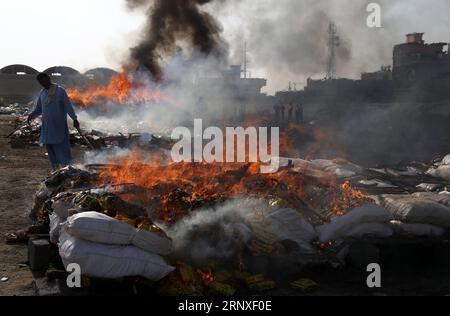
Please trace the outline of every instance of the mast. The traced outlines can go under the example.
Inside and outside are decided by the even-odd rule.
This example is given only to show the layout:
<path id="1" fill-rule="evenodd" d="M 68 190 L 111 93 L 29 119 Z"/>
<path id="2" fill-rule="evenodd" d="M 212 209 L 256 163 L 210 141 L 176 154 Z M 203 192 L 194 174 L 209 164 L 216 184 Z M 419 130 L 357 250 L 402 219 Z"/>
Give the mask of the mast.
<path id="1" fill-rule="evenodd" d="M 338 35 L 338 31 L 336 25 L 332 22 L 331 22 L 328 29 L 328 51 L 327 72 L 326 79 L 336 79 L 336 48 L 340 46 L 340 38 Z"/>

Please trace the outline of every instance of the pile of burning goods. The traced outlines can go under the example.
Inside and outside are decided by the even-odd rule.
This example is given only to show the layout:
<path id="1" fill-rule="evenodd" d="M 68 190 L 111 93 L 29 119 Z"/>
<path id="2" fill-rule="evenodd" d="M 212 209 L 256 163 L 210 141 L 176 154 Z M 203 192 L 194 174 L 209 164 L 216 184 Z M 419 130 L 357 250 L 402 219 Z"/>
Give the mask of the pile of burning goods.
<path id="1" fill-rule="evenodd" d="M 81 133 L 76 130 L 70 130 L 70 142 L 72 146 L 84 147 L 93 150 L 104 150 L 110 148 L 128 148 L 136 146 L 143 148 L 151 149 L 160 148 L 169 149 L 173 144 L 172 140 L 166 136 L 157 134 L 141 133 L 116 133 L 116 134 L 93 130 L 89 132 L 81 131 Z M 16 118 L 15 124 L 16 126 L 15 131 L 8 135 L 10 146 L 15 149 L 21 149 L 30 146 L 38 146 L 41 127 L 41 120 L 33 120 L 29 126 L 26 116 L 21 116 Z"/>
<path id="2" fill-rule="evenodd" d="M 86 150 L 84 163 L 56 170 L 44 180 L 35 194 L 29 216 L 33 224 L 26 229 L 5 234 L 5 243 L 28 242 L 28 263 L 32 271 L 49 282 L 65 280 L 57 284 L 71 294 L 81 294 L 66 283 L 70 271 L 79 269 L 86 294 L 104 294 L 97 287 L 103 284 L 124 288 L 131 294 L 155 294 L 163 296 L 203 296 L 315 295 L 325 287 L 319 274 L 338 273 L 346 269 L 366 273 L 369 264 L 382 262 L 381 253 L 386 244 L 413 243 L 450 246 L 450 156 L 440 156 L 430 162 L 387 163 L 407 159 L 426 160 L 435 155 L 447 154 L 449 144 L 447 137 L 448 93 L 434 93 L 447 87 L 450 60 L 441 43 L 425 44 L 422 33 L 409 34 L 407 43 L 395 46 L 393 67 L 382 67 L 381 72 L 363 73 L 360 80 L 338 79 L 335 67 L 338 60 L 361 59 L 343 44 L 341 52 L 335 51 L 339 41 L 336 24 L 329 23 L 327 75 L 325 80 L 308 79 L 306 88 L 298 91 L 295 83 L 289 83 L 289 91 L 279 91 L 272 95 L 266 79 L 251 77 L 247 68 L 247 44 L 243 52 L 244 65 L 231 66 L 229 62 L 240 56 L 240 49 L 232 48 L 225 38 L 241 39 L 242 28 L 233 27 L 227 35 L 213 13 L 220 10 L 223 1 L 205 0 L 125 0 L 128 9 L 141 11 L 147 19 L 119 72 L 97 68 L 82 75 L 72 69 L 65 71 L 46 70 L 52 80 L 64 84 L 82 127 L 70 131 L 70 144 Z M 295 29 L 296 38 L 304 30 L 314 30 L 300 37 L 308 54 L 300 53 L 290 45 L 281 52 L 260 55 L 272 59 L 260 63 L 255 73 L 277 72 L 277 79 L 298 77 L 299 81 L 321 72 L 313 69 L 321 42 L 315 33 L 327 28 L 319 22 L 318 26 Z M 3 106 L 0 99 L 0 114 L 15 116 L 15 131 L 8 136 L 10 147 L 20 149 L 39 145 L 41 123 L 38 119 L 28 125 L 27 116 L 35 104 Z M 239 151 L 240 162 L 203 162 L 204 150 L 201 145 L 208 141 L 222 143 L 215 147 L 214 157 Z M 186 158 L 181 162 L 170 155 L 185 138 L 195 141 L 182 148 Z M 327 14 L 321 10 L 304 20 L 330 22 Z M 280 166 L 270 174 L 260 171 L 264 161 Z M 51 101 L 54 86 L 44 84 L 48 92 L 39 96 Z M 233 146 L 223 146 L 229 137 L 228 128 L 235 130 Z M 249 46 L 275 51 L 268 45 L 260 45 L 254 37 Z M 12 73 L 29 81 L 28 73 L 17 72 L 14 64 Z M 260 156 L 272 156 L 259 162 L 251 162 L 250 156 Z M 310 62 L 292 60 L 301 55 L 308 57 Z M 435 107 L 428 104 L 428 99 L 443 102 Z M 180 130 L 180 141 L 170 138 Z M 281 32 L 272 32 L 282 44 Z M 279 57 L 288 60 L 276 66 Z M 260 141 L 264 132 L 269 141 Z M 200 120 L 201 137 L 196 126 Z M 417 141 L 417 149 L 409 145 Z"/>
<path id="3" fill-rule="evenodd" d="M 347 256 L 354 244 L 365 240 L 444 240 L 449 237 L 450 219 L 450 156 L 435 161 L 430 165 L 419 164 L 397 169 L 366 169 L 343 160 L 307 160 L 280 158 L 281 169 L 272 174 L 261 174 L 257 164 L 173 163 L 155 158 L 143 151 L 133 150 L 119 157 L 111 156 L 105 164 L 85 165 L 79 168 L 69 167 L 57 171 L 47 178 L 38 192 L 30 215 L 36 225 L 25 231 L 7 234 L 6 241 L 15 242 L 46 236 L 57 248 L 62 262 L 54 264 L 54 268 L 64 270 L 71 262 L 82 266 L 82 273 L 92 279 L 125 279 L 144 284 L 153 292 L 162 295 L 204 295 L 309 294 L 321 285 L 301 275 L 302 267 L 323 264 L 336 268 L 348 264 Z"/>
<path id="4" fill-rule="evenodd" d="M 89 163 L 56 171 L 45 180 L 36 194 L 30 216 L 34 224 L 25 230 L 7 234 L 5 238 L 8 243 L 45 240 L 57 255 L 39 268 L 29 261 L 32 269 L 47 270 L 47 277 L 66 276 L 65 270 L 74 263 L 81 267 L 82 274 L 91 280 L 124 280 L 154 293 L 161 295 L 250 295 L 309 294 L 321 286 L 303 272 L 305 267 L 325 265 L 334 269 L 350 264 L 358 265 L 354 259 L 355 246 L 364 241 L 421 240 L 443 242 L 449 237 L 450 217 L 450 156 L 439 158 L 427 164 L 417 162 L 393 167 L 365 168 L 345 160 L 276 158 L 281 168 L 271 173 L 260 173 L 260 163 L 215 163 L 193 162 L 174 163 L 169 157 L 174 144 L 170 138 L 147 133 L 113 134 L 93 130 L 88 132 L 71 131 L 71 144 L 96 149 L 86 156 Z M 108 99 L 117 104 L 130 105 L 130 110 L 142 101 L 161 100 L 162 96 L 144 89 L 132 90 L 126 76 L 120 75 L 113 79 L 109 87 L 68 92 L 82 111 L 89 111 L 97 104 L 104 105 Z M 321 145 L 332 149 L 335 144 L 327 143 L 323 133 L 310 127 L 292 125 L 281 133 L 280 146 L 281 156 L 308 156 L 298 153 L 296 141 L 320 141 Z M 40 121 L 27 125 L 25 117 L 18 117 L 17 130 L 10 135 L 10 143 L 15 149 L 38 144 Z M 271 126 L 270 122 L 258 122 L 258 126 Z M 357 267 L 365 269 L 362 262 L 371 258 L 363 258 Z"/>

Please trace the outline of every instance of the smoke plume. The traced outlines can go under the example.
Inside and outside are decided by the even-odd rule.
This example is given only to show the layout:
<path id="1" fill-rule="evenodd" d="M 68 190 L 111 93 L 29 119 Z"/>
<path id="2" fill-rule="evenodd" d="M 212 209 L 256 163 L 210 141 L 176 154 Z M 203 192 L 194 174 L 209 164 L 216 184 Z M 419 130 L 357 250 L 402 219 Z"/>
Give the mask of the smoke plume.
<path id="1" fill-rule="evenodd" d="M 131 9 L 146 9 L 148 19 L 144 34 L 139 44 L 135 47 L 131 49 L 131 55 L 133 66 L 144 67 L 151 73 L 156 80 L 161 80 L 163 76 L 161 63 L 165 57 L 182 52 L 191 50 L 191 53 L 198 53 L 219 58 L 226 55 L 226 45 L 221 36 L 222 29 L 220 25 L 213 16 L 206 12 L 201 10 L 202 6 L 215 0 L 127 0 L 128 7 Z M 183 51 L 183 45 L 188 46 Z"/>
<path id="2" fill-rule="evenodd" d="M 246 220 L 254 216 L 254 212 L 252 208 L 255 204 L 262 207 L 261 202 L 251 201 L 242 201 L 237 200 L 230 201 L 214 209 L 207 209 L 193 213 L 191 216 L 185 218 L 172 227 L 167 228 L 169 235 L 174 239 L 174 255 L 190 263 L 198 263 L 205 262 L 212 259 L 230 259 L 237 255 L 245 243 L 249 241 L 252 233 L 248 226 L 244 224 Z"/>

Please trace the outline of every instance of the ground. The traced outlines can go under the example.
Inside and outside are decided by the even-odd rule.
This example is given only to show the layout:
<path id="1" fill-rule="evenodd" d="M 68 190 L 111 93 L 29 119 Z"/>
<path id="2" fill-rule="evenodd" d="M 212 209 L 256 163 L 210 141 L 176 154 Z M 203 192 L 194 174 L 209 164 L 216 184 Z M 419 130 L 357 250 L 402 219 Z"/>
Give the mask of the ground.
<path id="1" fill-rule="evenodd" d="M 32 204 L 33 196 L 42 180 L 50 173 L 50 167 L 44 149 L 39 147 L 33 147 L 25 149 L 11 149 L 6 138 L 14 129 L 15 117 L 0 115 L 0 170 L 1 174 L 0 189 L 0 237 L 2 238 L 5 233 L 26 228 L 30 223 L 28 217 L 28 212 Z M 0 282 L 0 296 L 13 296 L 34 295 L 32 283 L 34 278 L 28 267 L 23 265 L 27 260 L 27 248 L 25 244 L 15 245 L 7 245 L 1 239 L 0 244 L 0 279 L 4 277 L 10 278 L 7 282 Z M 82 157 L 80 150 L 73 152 L 76 158 Z"/>

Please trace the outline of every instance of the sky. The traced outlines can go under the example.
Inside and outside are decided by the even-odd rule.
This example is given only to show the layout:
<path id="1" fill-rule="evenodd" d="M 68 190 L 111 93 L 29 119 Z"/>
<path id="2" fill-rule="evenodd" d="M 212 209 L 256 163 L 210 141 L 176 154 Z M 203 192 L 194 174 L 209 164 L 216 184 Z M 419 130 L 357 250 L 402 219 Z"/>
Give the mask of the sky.
<path id="1" fill-rule="evenodd" d="M 127 10 L 123 0 L 0 0 L 0 10 L 2 17 L 0 21 L 0 38 L 2 42 L 0 56 L 0 67 L 12 64 L 26 64 L 42 71 L 49 67 L 59 65 L 71 66 L 81 71 L 101 66 L 111 67 L 117 69 L 127 54 L 130 43 L 137 41 L 145 19 L 142 13 Z"/>
<path id="2" fill-rule="evenodd" d="M 326 55 L 327 26 L 332 20 L 337 24 L 342 44 L 338 51 L 338 75 L 342 77 L 358 78 L 361 72 L 376 71 L 383 65 L 392 64 L 392 45 L 403 42 L 405 34 L 411 32 L 426 32 L 425 41 L 450 42 L 450 18 L 450 0 L 381 0 L 376 1 L 354 0 L 224 0 L 208 5 L 204 8 L 219 20 L 223 29 L 223 37 L 229 44 L 229 63 L 241 63 L 243 43 L 247 41 L 249 65 L 252 76 L 270 79 L 266 91 L 270 93 L 288 88 L 288 81 L 297 82 L 301 88 L 308 77 L 323 78 L 326 67 Z M 0 0 L 0 38 L 2 43 L 0 54 L 0 67 L 17 63 L 27 64 L 39 70 L 58 65 L 70 66 L 82 71 L 97 67 L 110 67 L 118 70 L 127 57 L 130 50 L 138 41 L 145 23 L 144 11 L 126 9 L 126 0 Z M 369 29 L 366 24 L 366 6 L 371 2 L 378 2 L 382 8 L 382 29 Z"/>

